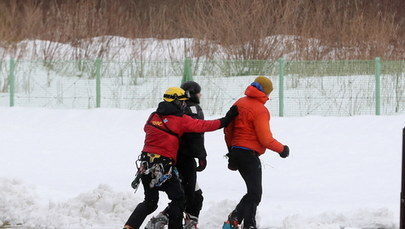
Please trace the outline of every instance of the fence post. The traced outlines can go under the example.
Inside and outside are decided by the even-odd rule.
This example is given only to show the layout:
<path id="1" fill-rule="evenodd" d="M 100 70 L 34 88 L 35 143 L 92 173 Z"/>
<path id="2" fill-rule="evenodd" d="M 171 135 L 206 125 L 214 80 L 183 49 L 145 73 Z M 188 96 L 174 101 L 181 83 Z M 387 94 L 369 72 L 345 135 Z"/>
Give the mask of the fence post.
<path id="1" fill-rule="evenodd" d="M 401 197 L 400 204 L 400 229 L 405 229 L 405 167 L 404 169 L 405 163 L 405 127 L 403 128 L 402 139 L 402 167 L 401 188 L 400 199 Z"/>
<path id="2" fill-rule="evenodd" d="M 381 113 L 381 76 L 380 78 L 381 72 L 381 66 L 380 57 L 376 57 L 375 60 L 375 109 L 376 115 L 380 115 Z"/>
<path id="3" fill-rule="evenodd" d="M 14 102 L 15 86 L 15 72 L 14 74 L 15 66 L 15 61 L 14 59 L 10 59 L 9 68 L 9 93 L 10 99 L 9 103 L 10 107 L 12 107 L 14 106 Z"/>
<path id="4" fill-rule="evenodd" d="M 285 66 L 285 62 L 283 57 L 281 57 L 278 62 L 279 62 L 279 116 L 282 117 L 284 116 L 284 82 Z"/>
<path id="5" fill-rule="evenodd" d="M 192 60 L 190 58 L 186 58 L 184 62 L 183 75 L 181 83 L 185 83 L 184 82 L 193 80 L 192 71 Z"/>
<path id="6" fill-rule="evenodd" d="M 99 108 L 101 104 L 101 70 L 102 60 L 99 58 L 97 58 L 96 61 L 96 107 Z"/>

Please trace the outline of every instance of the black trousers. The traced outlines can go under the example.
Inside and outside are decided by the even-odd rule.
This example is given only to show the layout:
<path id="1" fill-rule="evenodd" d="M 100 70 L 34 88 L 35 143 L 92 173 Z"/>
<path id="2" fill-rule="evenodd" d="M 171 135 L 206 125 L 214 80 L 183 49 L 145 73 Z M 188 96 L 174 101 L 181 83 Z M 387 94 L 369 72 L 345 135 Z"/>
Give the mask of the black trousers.
<path id="1" fill-rule="evenodd" d="M 247 188 L 247 192 L 240 201 L 236 207 L 232 214 L 237 218 L 239 223 L 244 222 L 244 227 L 247 228 L 250 226 L 256 227 L 256 219 L 255 221 L 257 207 L 261 201 L 262 193 L 262 172 L 261 163 L 258 155 L 253 151 L 241 149 L 234 148 L 228 155 L 229 159 L 229 163 L 237 167 L 240 174 L 245 182 Z"/>
<path id="2" fill-rule="evenodd" d="M 202 208 L 203 202 L 202 190 L 196 190 L 197 175 L 196 168 L 196 163 L 193 157 L 186 156 L 182 154 L 179 154 L 177 160 L 176 166 L 179 172 L 181 178 L 181 182 L 185 193 L 186 206 L 185 207 L 185 212 L 194 216 L 198 217 Z"/>
<path id="3" fill-rule="evenodd" d="M 126 223 L 128 225 L 135 229 L 139 229 L 141 225 L 147 216 L 156 210 L 158 206 L 159 195 L 159 191 L 164 191 L 168 197 L 171 201 L 167 209 L 167 213 L 169 218 L 169 222 L 168 229 L 183 229 L 182 223 L 185 200 L 184 193 L 182 186 L 179 179 L 175 176 L 166 181 L 161 187 L 157 188 L 150 188 L 149 184 L 152 178 L 150 174 L 147 175 L 145 175 L 141 178 L 144 189 L 144 193 L 145 197 L 144 201 L 139 204 L 138 205 L 133 212 Z"/>

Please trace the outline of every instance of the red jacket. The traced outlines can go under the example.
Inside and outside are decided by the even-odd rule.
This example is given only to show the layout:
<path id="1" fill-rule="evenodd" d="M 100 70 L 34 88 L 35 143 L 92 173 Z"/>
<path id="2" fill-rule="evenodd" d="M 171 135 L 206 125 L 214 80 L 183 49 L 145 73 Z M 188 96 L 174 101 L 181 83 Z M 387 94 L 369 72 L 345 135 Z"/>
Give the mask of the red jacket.
<path id="1" fill-rule="evenodd" d="M 259 90 L 255 87 L 249 86 L 245 92 L 246 97 L 239 99 L 235 104 L 238 108 L 239 115 L 235 119 L 225 130 L 225 139 L 228 146 L 236 146 L 248 148 L 257 152 L 261 155 L 265 152 L 266 148 L 274 151 L 280 153 L 282 152 L 284 148 L 283 144 L 274 139 L 269 125 L 270 119 L 270 114 L 268 110 L 264 105 L 268 99 L 267 95 Z"/>
<path id="2" fill-rule="evenodd" d="M 179 147 L 179 139 L 185 132 L 194 132 L 199 133 L 213 131 L 219 129 L 221 124 L 219 120 L 202 120 L 194 119 L 187 115 L 175 114 L 177 115 L 165 115 L 154 113 L 150 118 L 144 127 L 146 135 L 144 147 L 142 151 L 149 153 L 157 154 L 176 160 L 177 154 Z"/>

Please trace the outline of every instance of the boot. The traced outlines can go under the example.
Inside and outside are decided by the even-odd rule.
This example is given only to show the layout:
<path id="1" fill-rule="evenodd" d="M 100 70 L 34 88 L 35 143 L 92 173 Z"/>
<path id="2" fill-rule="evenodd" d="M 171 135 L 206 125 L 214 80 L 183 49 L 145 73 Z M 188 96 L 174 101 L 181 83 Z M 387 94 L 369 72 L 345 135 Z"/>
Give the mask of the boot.
<path id="1" fill-rule="evenodd" d="M 161 212 L 156 217 L 152 217 L 145 227 L 145 229 L 164 229 L 164 226 L 168 225 L 169 221 L 168 216 L 165 214 Z"/>
<path id="2" fill-rule="evenodd" d="M 191 214 L 186 213 L 185 218 L 185 220 L 184 229 L 198 229 L 197 225 L 198 223 L 198 217 L 190 215 Z"/>
<path id="3" fill-rule="evenodd" d="M 239 226 L 239 220 L 237 218 L 236 214 L 236 210 L 235 210 L 230 213 L 226 222 L 224 222 L 223 229 L 237 229 L 239 228 L 238 224 Z"/>
<path id="4" fill-rule="evenodd" d="M 227 221 L 225 222 L 224 223 L 222 229 L 237 229 L 240 227 L 238 225 L 234 225 L 232 224 L 228 221 Z"/>

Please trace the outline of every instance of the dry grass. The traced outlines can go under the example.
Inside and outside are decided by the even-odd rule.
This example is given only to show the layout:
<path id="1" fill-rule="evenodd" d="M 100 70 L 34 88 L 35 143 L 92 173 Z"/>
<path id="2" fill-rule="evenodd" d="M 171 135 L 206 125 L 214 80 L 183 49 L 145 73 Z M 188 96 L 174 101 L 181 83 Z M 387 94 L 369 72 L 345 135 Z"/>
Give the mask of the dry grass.
<path id="1" fill-rule="evenodd" d="M 161 39 L 184 38 L 197 38 L 198 42 L 194 43 L 192 48 L 194 55 L 210 57 L 215 51 L 212 41 L 225 47 L 226 59 L 273 59 L 294 51 L 293 59 L 370 59 L 380 55 L 383 59 L 405 59 L 405 0 L 247 0 L 46 0 L 0 0 L 0 35 L 1 45 L 11 49 L 16 42 L 26 39 L 40 39 L 68 43 L 79 46 L 84 38 L 108 35 L 115 35 L 130 38 L 145 38 L 152 37 Z M 274 35 L 291 35 L 297 37 L 295 41 L 287 42 L 281 50 L 277 39 L 269 40 L 263 38 Z M 304 37 L 318 39 L 315 44 Z M 98 55 L 102 55 L 102 49 Z"/>

